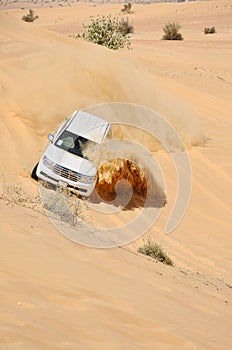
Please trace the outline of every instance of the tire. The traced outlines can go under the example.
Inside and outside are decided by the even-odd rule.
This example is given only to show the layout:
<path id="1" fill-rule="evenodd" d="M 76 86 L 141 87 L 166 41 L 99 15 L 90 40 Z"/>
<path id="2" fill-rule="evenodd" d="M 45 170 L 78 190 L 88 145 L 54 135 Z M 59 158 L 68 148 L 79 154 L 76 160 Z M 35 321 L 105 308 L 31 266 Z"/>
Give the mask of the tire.
<path id="1" fill-rule="evenodd" d="M 39 163 L 37 163 L 34 167 L 31 173 L 31 178 L 37 181 L 38 181 L 38 177 L 36 173 L 37 168 Z"/>

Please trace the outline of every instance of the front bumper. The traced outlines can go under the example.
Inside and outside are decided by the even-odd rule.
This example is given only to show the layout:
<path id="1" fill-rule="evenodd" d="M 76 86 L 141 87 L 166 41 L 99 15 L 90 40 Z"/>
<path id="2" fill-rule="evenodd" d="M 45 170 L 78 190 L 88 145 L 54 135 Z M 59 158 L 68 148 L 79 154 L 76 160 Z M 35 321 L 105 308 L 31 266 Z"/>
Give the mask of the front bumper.
<path id="1" fill-rule="evenodd" d="M 41 165 L 41 161 L 38 166 L 37 171 L 36 173 L 39 179 L 47 183 L 49 183 L 56 186 L 67 188 L 74 191 L 79 194 L 85 196 L 90 196 L 93 191 L 95 187 L 95 182 L 88 184 L 80 182 L 75 182 L 61 176 L 53 172 L 42 164 Z"/>

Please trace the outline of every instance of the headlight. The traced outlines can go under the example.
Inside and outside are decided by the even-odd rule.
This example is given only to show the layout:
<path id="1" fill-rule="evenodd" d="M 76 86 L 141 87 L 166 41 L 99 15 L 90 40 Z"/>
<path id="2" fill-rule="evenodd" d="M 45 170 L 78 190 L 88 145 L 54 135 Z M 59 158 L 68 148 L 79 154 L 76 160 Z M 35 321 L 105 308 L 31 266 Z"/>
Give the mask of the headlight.
<path id="1" fill-rule="evenodd" d="M 48 169 L 52 170 L 52 169 L 54 165 L 54 161 L 53 163 L 47 156 L 44 156 L 43 159 L 43 163 Z"/>
<path id="2" fill-rule="evenodd" d="M 90 184 L 94 182 L 96 178 L 95 176 L 87 176 L 81 175 L 80 180 L 80 182 L 87 183 L 85 184 Z"/>

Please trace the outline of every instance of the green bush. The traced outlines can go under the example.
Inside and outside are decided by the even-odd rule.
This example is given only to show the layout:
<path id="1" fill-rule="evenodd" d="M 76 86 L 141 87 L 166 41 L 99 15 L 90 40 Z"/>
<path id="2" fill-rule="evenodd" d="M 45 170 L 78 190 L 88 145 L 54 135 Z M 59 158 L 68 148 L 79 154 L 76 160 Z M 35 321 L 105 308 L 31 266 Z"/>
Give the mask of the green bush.
<path id="1" fill-rule="evenodd" d="M 120 10 L 123 12 L 130 14 L 132 13 L 131 8 L 132 10 L 132 4 L 130 3 L 126 3 L 125 5 L 124 3 L 124 7 Z"/>
<path id="2" fill-rule="evenodd" d="M 216 33 L 216 30 L 214 26 L 210 28 L 206 27 L 204 29 L 204 34 L 212 34 Z"/>
<path id="3" fill-rule="evenodd" d="M 162 247 L 163 246 L 160 246 L 149 238 L 145 242 L 144 240 L 144 244 L 142 247 L 138 248 L 138 252 L 145 255 L 155 259 L 167 265 L 173 266 L 174 264 L 170 257 L 167 254 Z"/>
<path id="4" fill-rule="evenodd" d="M 172 22 L 172 23 L 170 22 L 163 27 L 164 34 L 162 38 L 164 40 L 183 40 L 182 34 L 178 32 L 181 27 L 178 23 Z"/>
<path id="5" fill-rule="evenodd" d="M 125 47 L 130 48 L 131 43 L 130 40 L 130 36 L 122 29 L 122 25 L 118 18 L 111 17 L 111 15 L 107 15 L 109 16 L 104 16 L 90 17 L 90 23 L 86 25 L 84 24 L 85 32 L 77 35 L 77 38 L 82 38 L 86 40 L 106 47 L 115 50 Z"/>
<path id="6" fill-rule="evenodd" d="M 24 21 L 28 22 L 32 22 L 38 18 L 37 14 L 35 17 L 34 14 L 33 10 L 30 9 L 28 14 L 23 16 L 21 19 Z"/>

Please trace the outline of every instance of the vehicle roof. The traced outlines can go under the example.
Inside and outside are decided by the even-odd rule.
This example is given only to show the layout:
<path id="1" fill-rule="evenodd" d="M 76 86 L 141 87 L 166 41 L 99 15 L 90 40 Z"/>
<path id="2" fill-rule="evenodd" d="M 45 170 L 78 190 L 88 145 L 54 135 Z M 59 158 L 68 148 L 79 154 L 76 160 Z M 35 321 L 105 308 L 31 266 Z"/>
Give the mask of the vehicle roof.
<path id="1" fill-rule="evenodd" d="M 95 142 L 99 144 L 103 142 L 110 128 L 110 124 L 106 121 L 96 116 L 83 111 L 75 111 L 72 115 L 70 124 L 68 125 L 67 130 L 85 138 Z"/>

